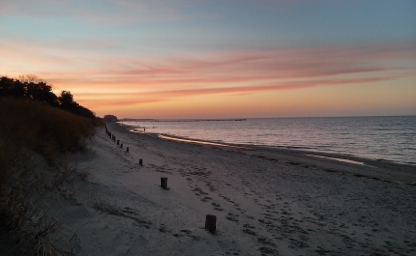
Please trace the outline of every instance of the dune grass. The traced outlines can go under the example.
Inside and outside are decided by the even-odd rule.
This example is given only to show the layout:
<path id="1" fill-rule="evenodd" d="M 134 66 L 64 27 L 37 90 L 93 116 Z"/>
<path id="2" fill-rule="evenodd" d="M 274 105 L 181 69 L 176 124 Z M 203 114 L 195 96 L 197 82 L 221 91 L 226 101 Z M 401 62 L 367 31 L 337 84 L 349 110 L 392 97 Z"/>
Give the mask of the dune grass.
<path id="1" fill-rule="evenodd" d="M 50 233 L 57 227 L 57 223 L 44 223 L 42 216 L 42 210 L 33 209 L 31 197 L 46 187 L 45 181 L 49 179 L 42 170 L 48 168 L 62 173 L 56 175 L 61 180 L 65 169 L 64 165 L 66 153 L 86 150 L 88 138 L 94 134 L 95 128 L 101 122 L 95 119 L 85 118 L 45 104 L 26 100 L 0 99 L 0 217 L 3 221 L 1 228 L 7 230 L 7 235 L 13 237 L 17 245 L 17 252 L 20 245 L 25 248 L 25 254 L 36 255 L 60 255 L 59 250 L 55 249 L 52 243 L 47 239 Z"/>

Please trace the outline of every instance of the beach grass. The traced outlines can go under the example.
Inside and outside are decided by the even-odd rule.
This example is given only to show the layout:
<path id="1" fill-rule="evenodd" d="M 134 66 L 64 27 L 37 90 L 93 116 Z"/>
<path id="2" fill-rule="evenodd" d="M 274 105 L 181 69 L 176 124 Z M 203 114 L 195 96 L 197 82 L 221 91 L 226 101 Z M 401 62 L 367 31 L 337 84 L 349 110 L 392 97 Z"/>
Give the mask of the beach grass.
<path id="1" fill-rule="evenodd" d="M 27 253 L 35 255 L 60 255 L 60 251 L 55 248 L 48 238 L 50 233 L 56 228 L 58 223 L 46 223 L 41 210 L 35 208 L 32 197 L 46 188 L 52 189 L 56 179 L 62 180 L 62 173 L 67 174 L 65 166 L 65 155 L 70 152 L 86 150 L 88 137 L 93 136 L 96 126 L 100 124 L 99 120 L 81 117 L 66 111 L 41 103 L 28 100 L 0 99 L 0 216 L 3 221 L 2 228 L 4 234 L 16 242 L 12 249 L 18 251 L 23 248 Z M 52 177 L 45 177 L 44 169 L 53 170 L 57 173 L 51 173 L 45 175 Z M 52 186 L 44 183 L 49 181 Z"/>

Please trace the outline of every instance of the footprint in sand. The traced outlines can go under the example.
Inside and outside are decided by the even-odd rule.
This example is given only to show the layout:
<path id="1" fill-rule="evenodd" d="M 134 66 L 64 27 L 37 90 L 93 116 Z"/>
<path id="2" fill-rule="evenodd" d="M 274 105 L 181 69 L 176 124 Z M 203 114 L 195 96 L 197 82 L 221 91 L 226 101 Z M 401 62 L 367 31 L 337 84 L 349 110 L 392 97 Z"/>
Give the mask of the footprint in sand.
<path id="1" fill-rule="evenodd" d="M 200 200 L 203 202 L 207 202 L 213 198 L 209 197 L 205 196 L 207 197 L 205 197 L 202 199 Z"/>
<path id="2" fill-rule="evenodd" d="M 237 216 L 238 218 L 239 216 L 239 215 L 231 213 L 228 213 L 227 217 L 226 215 L 226 219 L 231 221 L 238 222 Z"/>
<path id="3" fill-rule="evenodd" d="M 262 255 L 267 254 L 265 255 L 269 254 L 276 255 L 277 251 L 275 249 L 266 247 L 260 247 L 259 250 L 262 254 Z"/>
<path id="4" fill-rule="evenodd" d="M 257 236 L 257 232 L 256 232 L 251 229 L 255 229 L 255 227 L 249 224 L 245 224 L 243 225 L 244 229 L 242 229 L 243 233 L 245 233 L 253 236 Z"/>
<path id="5" fill-rule="evenodd" d="M 271 246 L 272 247 L 276 247 L 276 245 L 273 241 L 266 237 L 262 236 L 260 237 L 259 238 L 258 236 L 257 241 L 262 244 Z"/>
<path id="6" fill-rule="evenodd" d="M 252 236 L 256 236 L 257 234 L 257 233 L 249 229 L 243 229 L 242 232 L 248 234 Z"/>
<path id="7" fill-rule="evenodd" d="M 214 210 L 219 211 L 223 211 L 223 207 L 222 209 L 221 206 L 217 203 L 212 202 L 211 204 L 214 206 Z"/>
<path id="8" fill-rule="evenodd" d="M 163 224 L 161 224 L 159 230 L 161 233 L 167 233 L 168 231 L 165 225 Z"/>
<path id="9" fill-rule="evenodd" d="M 228 250 L 225 252 L 227 256 L 228 255 L 240 255 L 241 251 L 237 249 L 232 249 Z"/>
<path id="10" fill-rule="evenodd" d="M 291 245 L 293 245 L 299 248 L 305 248 L 310 246 L 305 242 L 300 240 L 299 240 L 291 238 L 289 240 L 291 241 Z"/>

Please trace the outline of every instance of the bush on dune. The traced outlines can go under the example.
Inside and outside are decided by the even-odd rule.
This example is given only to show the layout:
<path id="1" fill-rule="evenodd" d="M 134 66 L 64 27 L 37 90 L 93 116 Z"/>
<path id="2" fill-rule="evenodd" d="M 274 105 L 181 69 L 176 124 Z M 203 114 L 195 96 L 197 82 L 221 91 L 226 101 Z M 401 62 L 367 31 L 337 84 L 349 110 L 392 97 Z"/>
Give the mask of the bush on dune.
<path id="1" fill-rule="evenodd" d="M 6 225 L 6 229 L 21 241 L 26 239 L 29 243 L 36 244 L 37 248 L 31 248 L 34 255 L 57 255 L 58 250 L 52 250 L 53 246 L 48 243 L 39 243 L 40 234 L 48 234 L 52 229 L 50 225 L 39 225 L 40 220 L 35 220 L 30 217 L 34 212 L 29 199 L 34 193 L 38 193 L 46 185 L 42 183 L 46 177 L 41 172 L 39 167 L 34 159 L 43 158 L 44 165 L 55 166 L 52 168 L 57 172 L 62 169 L 63 160 L 66 153 L 79 151 L 86 149 L 88 137 L 93 135 L 96 127 L 99 123 L 98 119 L 87 118 L 77 115 L 59 108 L 53 107 L 48 104 L 25 99 L 0 98 L 0 217 Z"/>
<path id="2" fill-rule="evenodd" d="M 0 133 L 1 139 L 0 143 L 11 141 L 18 146 L 22 146 L 27 147 L 39 153 L 50 161 L 60 153 L 72 152 L 85 149 L 85 139 L 94 134 L 94 127 L 98 124 L 98 120 L 81 117 L 69 112 L 40 103 L 31 101 L 7 99 L 0 100 Z"/>

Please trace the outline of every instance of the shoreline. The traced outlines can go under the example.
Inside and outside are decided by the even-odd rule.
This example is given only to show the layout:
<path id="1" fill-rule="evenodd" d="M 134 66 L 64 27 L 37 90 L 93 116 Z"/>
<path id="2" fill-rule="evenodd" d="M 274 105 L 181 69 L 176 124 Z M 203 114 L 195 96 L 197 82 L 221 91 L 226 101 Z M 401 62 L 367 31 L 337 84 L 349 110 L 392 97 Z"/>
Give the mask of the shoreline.
<path id="1" fill-rule="evenodd" d="M 89 150 L 74 155 L 68 160 L 77 166 L 78 172 L 86 174 L 59 186 L 60 193 L 47 195 L 42 211 L 60 221 L 62 227 L 53 235 L 58 247 L 75 255 L 153 255 L 157 256 L 170 255 L 309 255 L 313 256 L 330 255 L 410 255 L 416 253 L 416 207 L 414 203 L 416 188 L 409 177 L 403 180 L 390 172 L 400 172 L 401 165 L 391 169 L 338 161 L 334 159 L 312 156 L 305 152 L 257 148 L 246 149 L 216 145 L 204 145 L 161 139 L 156 134 L 127 132 L 129 128 L 107 123 L 109 135 L 103 127 L 97 128 L 96 133 L 89 141 Z M 203 228 L 207 215 L 215 215 L 217 220 L 215 235 Z M 167 180 L 167 189 L 161 188 L 162 177 Z"/>
<path id="2" fill-rule="evenodd" d="M 291 160 L 296 161 L 291 164 L 298 164 L 302 163 L 305 165 L 311 161 L 320 166 L 324 171 L 335 172 L 343 174 L 349 173 L 355 175 L 373 179 L 377 179 L 388 182 L 401 182 L 409 185 L 416 186 L 416 165 L 395 162 L 390 160 L 380 159 L 372 159 L 338 153 L 313 151 L 291 148 L 270 147 L 266 146 L 245 144 L 237 144 L 196 139 L 165 134 L 153 133 L 145 133 L 138 131 L 133 131 L 136 127 L 118 123 L 117 126 L 123 127 L 127 131 L 133 133 L 150 136 L 156 138 L 173 141 L 177 143 L 186 143 L 204 146 L 220 147 L 238 150 L 244 151 L 243 152 L 272 160 L 278 160 L 278 158 L 286 159 L 290 162 Z M 335 168 L 341 169 L 336 172 Z"/>
<path id="3" fill-rule="evenodd" d="M 310 149 L 305 147 L 285 146 L 261 145 L 257 144 L 249 144 L 235 143 L 225 142 L 218 140 L 206 140 L 195 138 L 175 135 L 171 134 L 150 132 L 146 132 L 147 135 L 153 134 L 156 136 L 162 135 L 169 138 L 180 140 L 183 140 L 183 142 L 204 144 L 209 143 L 213 143 L 225 146 L 250 148 L 254 148 L 268 150 L 268 149 L 282 151 L 297 152 L 301 152 L 305 154 L 317 155 L 322 156 L 326 156 L 330 158 L 336 158 L 348 160 L 359 162 L 368 163 L 375 166 L 381 166 L 384 164 L 388 164 L 392 166 L 397 166 L 393 168 L 401 166 L 407 169 L 411 169 L 416 171 L 416 163 L 410 162 L 403 162 L 390 159 L 378 158 L 362 157 L 355 155 L 345 153 L 341 152 L 332 151 L 322 151 L 310 148 Z M 117 125 L 128 127 L 131 132 L 136 133 L 144 133 L 136 128 L 139 127 L 120 123 L 117 123 Z M 374 162 L 381 162 L 377 163 Z"/>
<path id="4" fill-rule="evenodd" d="M 355 129 L 353 121 L 343 118 L 339 121 L 333 121 L 337 118 L 323 118 L 327 121 L 319 121 L 319 118 L 307 118 L 311 121 L 298 121 L 299 118 L 288 118 L 294 121 L 280 122 L 279 118 L 263 119 L 259 121 L 250 121 L 246 124 L 227 125 L 226 123 L 217 125 L 204 124 L 198 125 L 167 124 L 154 126 L 144 123 L 120 123 L 141 129 L 147 128 L 147 132 L 159 133 L 170 137 L 193 140 L 197 140 L 221 143 L 240 144 L 245 147 L 259 147 L 294 150 L 298 150 L 320 154 L 330 154 L 339 155 L 343 158 L 363 158 L 385 162 L 397 163 L 403 165 L 416 166 L 416 160 L 413 153 L 416 149 L 411 143 L 411 138 L 414 134 L 414 130 L 410 125 L 415 121 L 412 116 L 403 116 L 395 122 L 394 117 L 366 117 L 362 120 L 352 117 L 363 129 Z M 288 127 L 292 127 L 295 132 L 291 131 Z"/>

